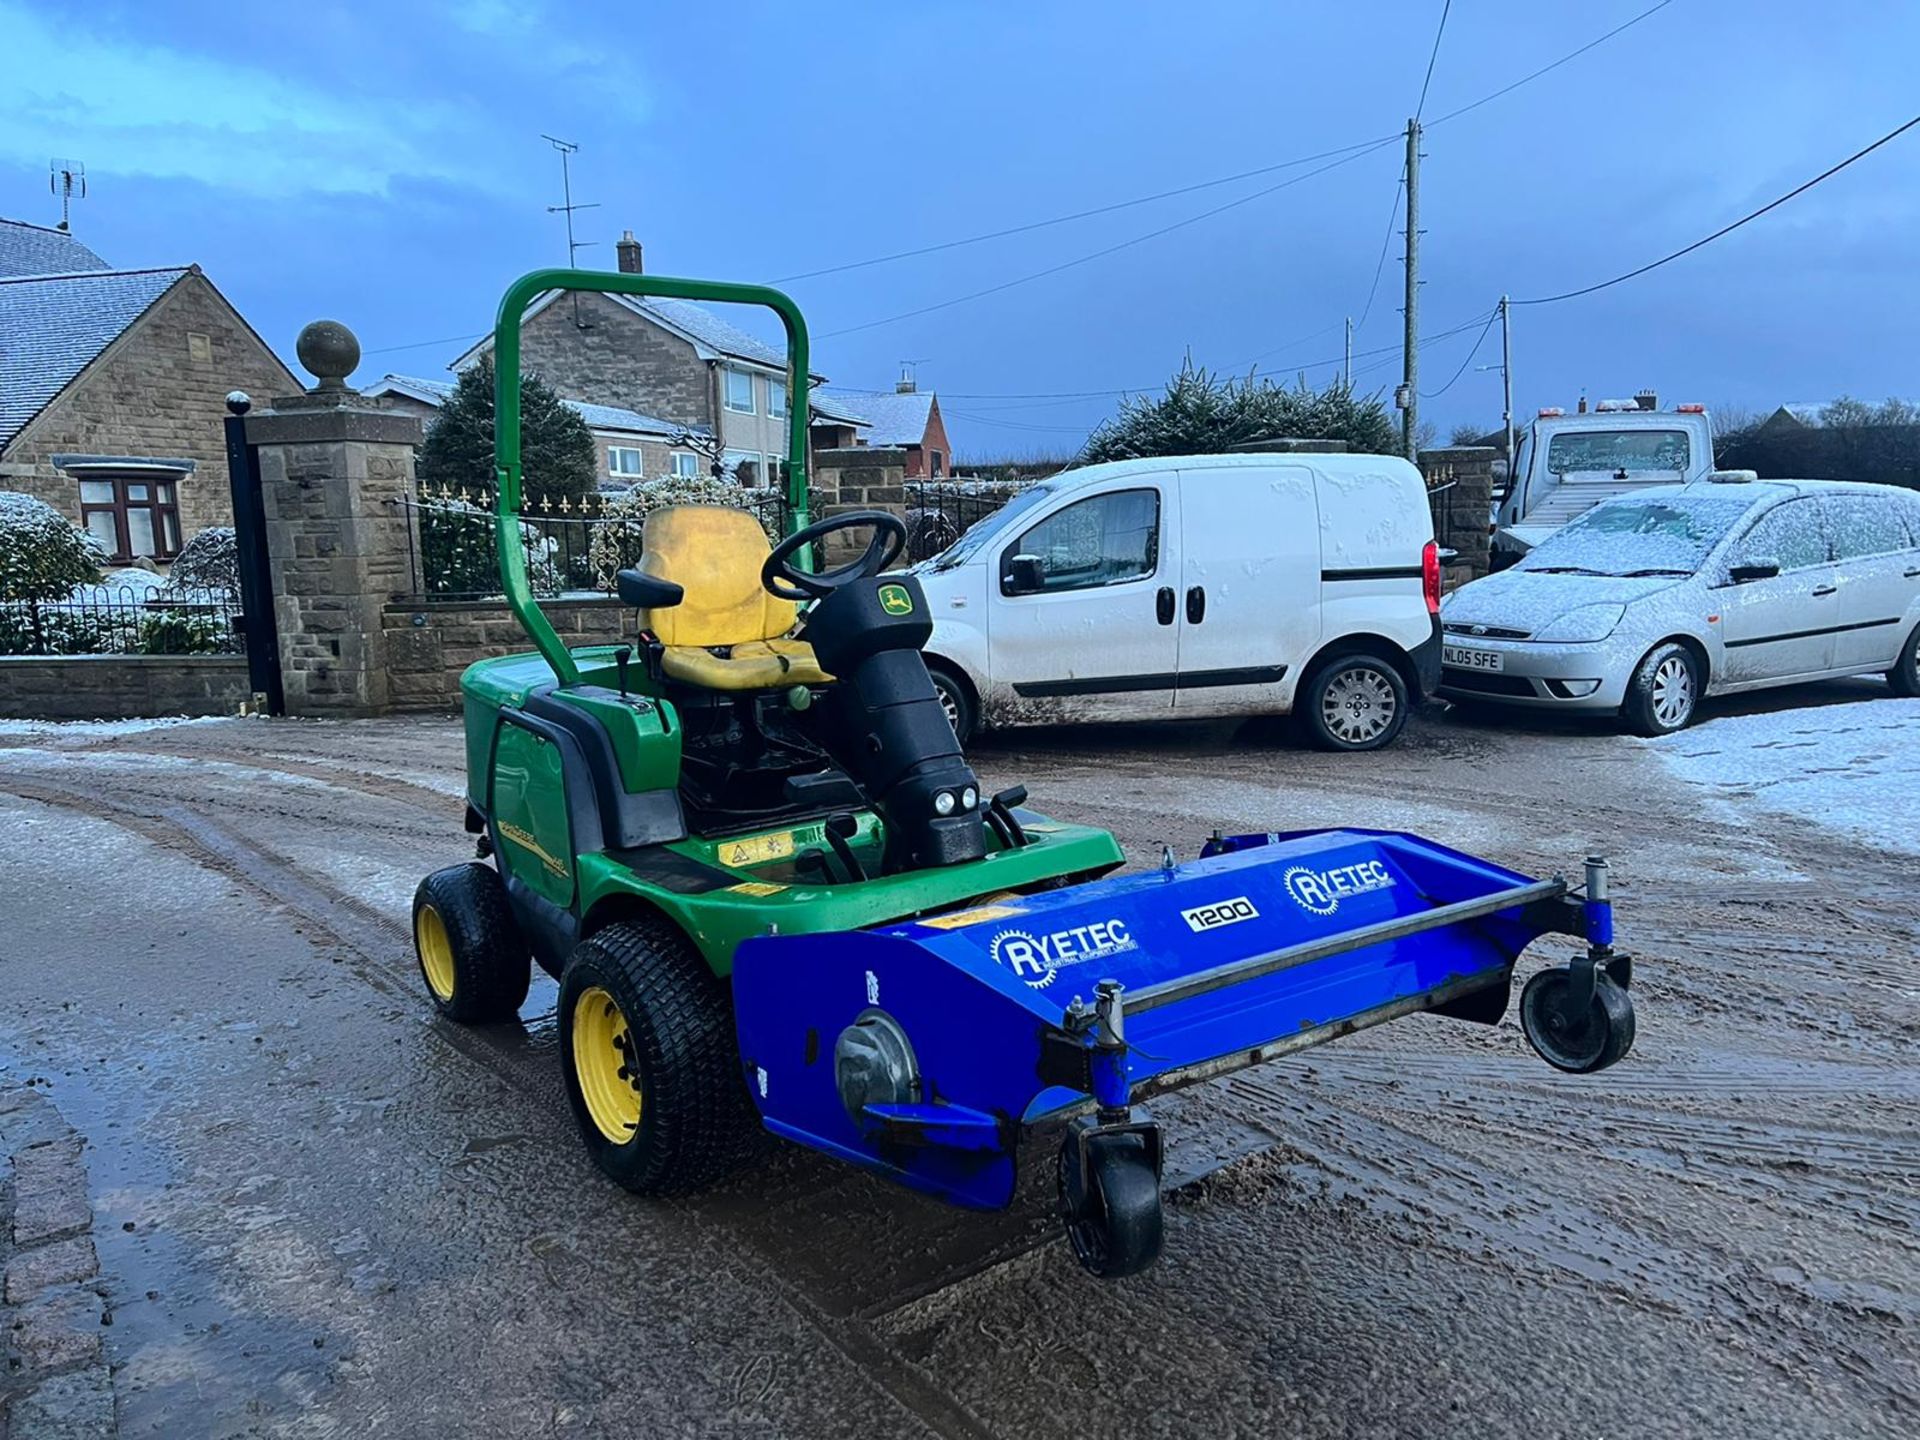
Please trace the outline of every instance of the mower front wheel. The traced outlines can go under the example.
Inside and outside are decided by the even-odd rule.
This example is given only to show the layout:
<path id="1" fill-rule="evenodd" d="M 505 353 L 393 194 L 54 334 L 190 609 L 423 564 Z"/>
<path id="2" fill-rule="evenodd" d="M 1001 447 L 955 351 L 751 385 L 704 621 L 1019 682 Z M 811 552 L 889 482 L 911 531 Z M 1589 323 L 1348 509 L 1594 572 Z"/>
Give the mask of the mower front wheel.
<path id="1" fill-rule="evenodd" d="M 417 888 L 413 904 L 413 931 L 420 970 L 436 1008 L 450 1019 L 467 1024 L 497 1022 L 514 1018 L 528 994 L 531 974 L 530 952 L 515 920 L 503 882 L 491 867 L 469 862 L 433 872 Z"/>
<path id="2" fill-rule="evenodd" d="M 1569 968 L 1553 968 L 1536 973 L 1523 988 L 1519 1009 L 1520 1025 L 1529 1044 L 1550 1066 L 1567 1073 L 1586 1074 L 1605 1069 L 1624 1057 L 1632 1046 L 1637 1028 L 1630 994 L 1603 971 L 1593 975 L 1585 1007 L 1577 1003 L 1575 979 Z"/>
<path id="3" fill-rule="evenodd" d="M 1060 1210 L 1069 1243 L 1082 1267 L 1099 1278 L 1121 1278 L 1139 1273 L 1150 1267 L 1160 1255 L 1163 1241 L 1163 1216 L 1158 1173 L 1141 1135 L 1123 1133 L 1087 1137 L 1084 1170 L 1069 1145 L 1060 1150 L 1058 1183 Z"/>
<path id="4" fill-rule="evenodd" d="M 736 1166 L 754 1134 L 754 1114 L 742 1080 L 728 992 L 684 936 L 665 920 L 648 918 L 616 922 L 576 946 L 562 973 L 558 1002 L 561 1051 L 569 1102 L 589 1153 L 607 1175 L 629 1191 L 650 1195 L 685 1193 L 709 1186 Z"/>

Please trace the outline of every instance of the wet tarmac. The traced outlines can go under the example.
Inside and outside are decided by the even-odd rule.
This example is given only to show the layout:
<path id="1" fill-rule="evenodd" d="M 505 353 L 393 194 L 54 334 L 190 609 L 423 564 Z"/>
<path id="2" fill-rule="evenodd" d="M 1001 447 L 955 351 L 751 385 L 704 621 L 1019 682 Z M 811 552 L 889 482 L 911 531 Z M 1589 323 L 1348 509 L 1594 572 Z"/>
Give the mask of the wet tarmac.
<path id="1" fill-rule="evenodd" d="M 538 980 L 518 1025 L 466 1031 L 431 1018 L 410 954 L 406 908 L 419 875 L 471 853 L 459 826 L 462 752 L 454 721 L 205 722 L 155 730 L 0 735 L 1 907 L 0 1088 L 36 1080 L 85 1139 L 124 1436 L 538 1435 L 1908 1435 L 1920 1428 L 1920 1017 L 1913 865 L 1796 820 L 1740 824 L 1673 780 L 1641 743 L 1592 727 L 1481 728 L 1433 711 L 1385 755 L 1331 758 L 1223 727 L 1033 731 L 986 744 L 975 759 L 990 786 L 1026 782 L 1039 809 L 1113 828 L 1137 860 L 1193 851 L 1208 831 L 1349 824 L 1411 829 L 1536 873 L 1571 867 L 1596 847 L 1612 855 L 1624 938 L 1637 955 L 1638 1048 L 1606 1076 L 1569 1080 L 1537 1062 L 1510 1021 L 1490 1030 L 1421 1017 L 1161 1101 L 1173 1140 L 1166 1259 L 1146 1277 L 1111 1285 L 1084 1276 L 1058 1239 L 1037 1178 L 1007 1215 L 965 1215 L 770 1141 L 756 1165 L 716 1194 L 672 1204 L 638 1202 L 599 1178 L 578 1147 L 561 1095 L 548 982 Z"/>

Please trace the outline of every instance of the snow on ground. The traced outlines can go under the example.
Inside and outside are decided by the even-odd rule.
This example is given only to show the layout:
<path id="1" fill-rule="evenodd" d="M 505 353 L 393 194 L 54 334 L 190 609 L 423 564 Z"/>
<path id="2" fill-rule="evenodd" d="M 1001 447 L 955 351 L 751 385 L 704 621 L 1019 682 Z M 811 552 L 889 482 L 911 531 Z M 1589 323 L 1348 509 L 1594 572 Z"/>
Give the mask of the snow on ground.
<path id="1" fill-rule="evenodd" d="M 223 716 L 171 717 L 88 721 L 0 720 L 0 736 L 103 738 L 141 733 L 149 730 L 208 723 L 229 718 Z"/>
<path id="2" fill-rule="evenodd" d="M 1713 719 L 1679 734 L 1646 742 L 1672 773 L 1718 800 L 1728 817 L 1751 822 L 1754 808 L 1788 815 L 1847 833 L 1856 840 L 1890 849 L 1920 855 L 1920 830 L 1914 826 L 1915 776 L 1920 773 L 1920 700 L 1892 698 Z"/>

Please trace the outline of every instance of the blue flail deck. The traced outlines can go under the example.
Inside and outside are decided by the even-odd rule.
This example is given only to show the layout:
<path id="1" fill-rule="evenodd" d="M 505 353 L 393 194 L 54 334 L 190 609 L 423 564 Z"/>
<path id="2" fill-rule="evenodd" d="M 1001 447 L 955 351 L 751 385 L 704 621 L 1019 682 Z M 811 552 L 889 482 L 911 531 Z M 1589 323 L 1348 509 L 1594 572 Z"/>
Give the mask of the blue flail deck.
<path id="1" fill-rule="evenodd" d="M 1195 861 L 863 932 L 754 939 L 740 947 L 734 966 L 735 1012 L 749 1083 L 769 1129 L 967 1205 L 1000 1206 L 1012 1195 L 1014 1152 L 1022 1120 L 1088 1100 L 1088 1086 L 1060 1064 L 1087 1029 L 1074 1003 L 1093 1000 L 1096 981 L 1118 980 L 1127 998 L 1125 1071 L 1136 1098 L 1405 1014 L 1492 994 L 1487 1018 L 1498 1018 L 1514 960 L 1541 933 L 1578 928 L 1579 906 L 1556 899 L 1565 890 L 1407 834 L 1343 830 L 1235 838 Z M 835 1042 L 848 1025 L 877 1010 L 893 1018 L 910 1043 L 922 1084 L 915 1103 L 851 1115 L 834 1081 Z"/>

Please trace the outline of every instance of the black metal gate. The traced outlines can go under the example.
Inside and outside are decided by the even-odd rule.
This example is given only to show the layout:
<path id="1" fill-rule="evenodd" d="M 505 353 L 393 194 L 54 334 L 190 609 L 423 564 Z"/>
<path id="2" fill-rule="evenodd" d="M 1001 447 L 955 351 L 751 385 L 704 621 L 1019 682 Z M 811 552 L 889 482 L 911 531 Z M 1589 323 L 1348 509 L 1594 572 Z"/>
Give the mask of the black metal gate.
<path id="1" fill-rule="evenodd" d="M 241 614 L 237 619 L 244 641 L 252 692 L 265 698 L 266 713 L 283 716 L 285 708 L 257 448 L 247 443 L 244 418 L 252 403 L 244 392 L 234 391 L 227 396 L 228 415 L 224 421 L 227 460 L 235 530 Z"/>

